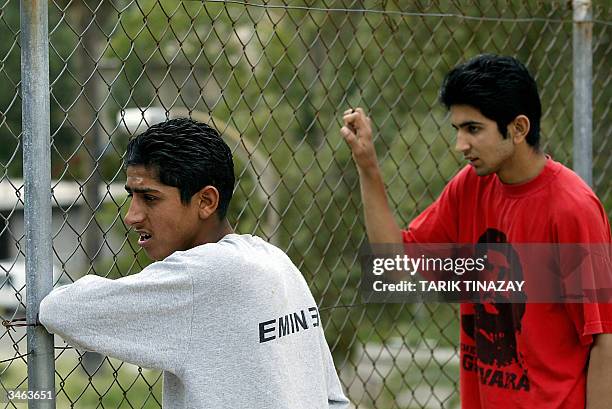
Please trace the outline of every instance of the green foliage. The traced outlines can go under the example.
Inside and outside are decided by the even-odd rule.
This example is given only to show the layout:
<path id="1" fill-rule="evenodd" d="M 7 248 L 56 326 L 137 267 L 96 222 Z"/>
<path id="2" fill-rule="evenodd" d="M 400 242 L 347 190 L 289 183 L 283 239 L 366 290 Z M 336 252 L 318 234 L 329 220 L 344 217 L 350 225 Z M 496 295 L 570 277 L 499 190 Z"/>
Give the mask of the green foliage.
<path id="1" fill-rule="evenodd" d="M 13 2 L 0 9 L 0 58 L 0 80 L 3 85 L 3 90 L 0 94 L 0 147 L 0 179 L 5 175 L 12 177 L 20 175 L 22 166 L 21 161 L 22 156 L 20 140 L 21 128 L 21 101 L 18 95 L 20 76 L 20 49 L 18 44 L 19 22 L 19 8 L 17 2 Z"/>

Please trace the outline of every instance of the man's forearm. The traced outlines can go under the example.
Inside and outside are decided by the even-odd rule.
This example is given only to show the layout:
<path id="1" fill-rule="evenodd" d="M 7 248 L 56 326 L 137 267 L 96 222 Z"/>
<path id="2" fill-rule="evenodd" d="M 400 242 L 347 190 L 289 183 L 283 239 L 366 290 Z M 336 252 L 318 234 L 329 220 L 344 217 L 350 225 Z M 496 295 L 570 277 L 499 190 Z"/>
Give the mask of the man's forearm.
<path id="1" fill-rule="evenodd" d="M 364 208 L 365 225 L 368 237 L 370 243 L 402 243 L 402 237 L 401 231 L 396 222 L 388 204 L 384 183 L 379 168 L 375 167 L 367 171 L 359 170 L 361 194 Z"/>
<path id="2" fill-rule="evenodd" d="M 175 257 L 170 261 L 154 263 L 139 273 L 113 280 L 91 275 L 80 278 L 74 283 L 54 290 L 40 302 L 39 322 L 50 332 L 60 336 L 73 346 L 79 349 L 98 352 L 139 366 L 162 370 L 176 370 L 185 342 L 190 339 L 193 299 L 193 284 L 189 274 Z"/>
<path id="3" fill-rule="evenodd" d="M 397 225 L 388 203 L 384 184 L 378 163 L 374 146 L 370 119 L 365 114 L 362 108 L 346 110 L 343 115 L 344 126 L 340 130 L 343 137 L 349 146 L 359 174 L 361 194 L 364 208 L 364 212 L 367 235 L 370 243 L 402 243 L 402 233 Z"/>
<path id="4" fill-rule="evenodd" d="M 612 334 L 598 334 L 591 350 L 588 368 L 587 383 L 587 409 L 609 409 L 612 401 Z"/>

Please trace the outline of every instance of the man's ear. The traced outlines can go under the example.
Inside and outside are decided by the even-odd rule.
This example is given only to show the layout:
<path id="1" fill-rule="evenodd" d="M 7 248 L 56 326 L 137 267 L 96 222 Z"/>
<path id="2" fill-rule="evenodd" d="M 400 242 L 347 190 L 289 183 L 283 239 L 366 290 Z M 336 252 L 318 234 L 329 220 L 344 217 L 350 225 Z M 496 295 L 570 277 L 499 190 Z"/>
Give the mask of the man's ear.
<path id="1" fill-rule="evenodd" d="M 219 200 L 220 196 L 218 190 L 213 186 L 208 185 L 203 188 L 196 194 L 196 198 L 198 205 L 198 209 L 200 218 L 206 219 L 216 212 L 219 204 Z"/>
<path id="2" fill-rule="evenodd" d="M 508 126 L 509 133 L 513 140 L 514 144 L 519 144 L 525 141 L 530 129 L 530 122 L 527 116 L 523 115 L 518 115 Z"/>

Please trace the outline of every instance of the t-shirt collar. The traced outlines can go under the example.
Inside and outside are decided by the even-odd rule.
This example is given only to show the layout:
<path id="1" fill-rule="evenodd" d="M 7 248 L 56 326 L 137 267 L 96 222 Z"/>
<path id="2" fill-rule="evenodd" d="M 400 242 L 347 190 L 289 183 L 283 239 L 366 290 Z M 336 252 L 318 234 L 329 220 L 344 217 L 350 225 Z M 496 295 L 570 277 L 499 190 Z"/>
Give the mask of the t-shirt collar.
<path id="1" fill-rule="evenodd" d="M 501 188 L 505 195 L 513 197 L 519 197 L 534 193 L 536 191 L 548 185 L 556 176 L 562 167 L 559 163 L 554 161 L 549 155 L 546 155 L 546 162 L 544 167 L 538 176 L 526 182 L 515 184 L 506 184 L 502 182 L 496 174 L 495 177 L 495 181 Z"/>

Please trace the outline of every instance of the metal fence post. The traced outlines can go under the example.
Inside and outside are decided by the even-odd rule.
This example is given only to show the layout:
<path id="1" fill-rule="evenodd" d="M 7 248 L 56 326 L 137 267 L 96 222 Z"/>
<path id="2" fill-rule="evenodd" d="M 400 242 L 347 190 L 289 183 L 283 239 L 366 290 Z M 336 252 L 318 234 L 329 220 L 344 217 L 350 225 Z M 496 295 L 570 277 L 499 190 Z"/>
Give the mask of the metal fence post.
<path id="1" fill-rule="evenodd" d="M 54 342 L 53 337 L 41 326 L 31 326 L 37 322 L 40 300 L 51 291 L 53 283 L 52 268 L 51 199 L 50 124 L 48 5 L 46 1 L 22 0 L 20 12 L 21 40 L 22 116 L 23 142 L 23 168 L 25 191 L 24 211 L 26 248 L 26 283 L 27 299 L 26 318 L 29 325 L 27 330 L 28 370 L 28 391 L 51 391 L 55 394 Z M 55 408 L 55 398 L 51 399 L 30 399 L 28 408 Z"/>
<path id="2" fill-rule="evenodd" d="M 574 169 L 583 179 L 587 184 L 592 185 L 592 117 L 593 113 L 592 104 L 592 36 L 593 32 L 592 13 L 592 5 L 590 0 L 573 0 L 572 4 L 573 8 L 573 86 L 574 90 L 573 107 L 573 163 Z"/>

